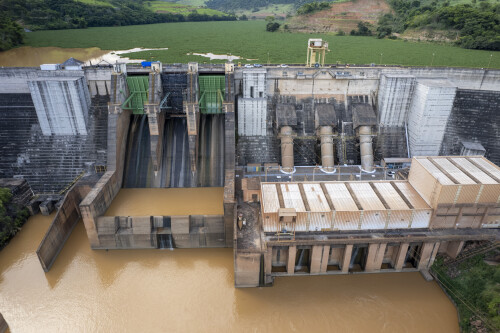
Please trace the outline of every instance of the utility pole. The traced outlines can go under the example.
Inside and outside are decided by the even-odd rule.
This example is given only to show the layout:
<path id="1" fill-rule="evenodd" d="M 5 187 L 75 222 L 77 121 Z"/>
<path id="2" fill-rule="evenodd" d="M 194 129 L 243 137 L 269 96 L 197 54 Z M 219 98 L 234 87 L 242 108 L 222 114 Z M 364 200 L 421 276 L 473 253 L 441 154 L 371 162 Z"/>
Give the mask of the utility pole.
<path id="1" fill-rule="evenodd" d="M 435 58 L 435 53 L 432 54 L 432 59 L 430 67 L 431 66 L 432 67 L 433 66 L 434 56 Z"/>

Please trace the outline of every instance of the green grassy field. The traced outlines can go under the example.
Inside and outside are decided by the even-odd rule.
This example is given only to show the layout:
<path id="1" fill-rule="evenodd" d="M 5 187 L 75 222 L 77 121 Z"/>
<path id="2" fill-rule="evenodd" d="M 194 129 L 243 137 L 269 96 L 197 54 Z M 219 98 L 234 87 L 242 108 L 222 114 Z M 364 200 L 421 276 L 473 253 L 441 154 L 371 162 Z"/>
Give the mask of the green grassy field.
<path id="1" fill-rule="evenodd" d="M 469 50 L 451 46 L 426 43 L 415 43 L 384 39 L 380 40 L 372 37 L 338 36 L 315 34 L 266 33 L 264 21 L 234 21 L 232 22 L 197 22 L 175 23 L 134 26 L 92 28 L 77 30 L 39 31 L 26 34 L 26 45 L 38 47 L 47 46 L 78 48 L 97 47 L 108 50 L 130 49 L 135 47 L 154 48 L 170 48 L 163 51 L 150 51 L 135 53 L 129 56 L 140 59 L 154 59 L 167 63 L 195 61 L 201 62 L 209 60 L 199 56 L 186 56 L 191 52 L 200 53 L 231 54 L 254 60 L 248 62 L 255 63 L 267 63 L 268 54 L 271 63 L 305 63 L 307 38 L 322 38 L 328 40 L 331 52 L 326 55 L 326 63 L 371 64 L 394 64 L 416 66 L 436 66 L 483 67 L 500 68 L 500 52 L 473 50 Z"/>
<path id="2" fill-rule="evenodd" d="M 200 14 L 226 16 L 227 14 L 219 11 L 207 8 L 198 8 L 193 6 L 177 3 L 162 1 L 149 1 L 144 3 L 145 7 L 150 9 L 155 12 L 164 13 L 169 13 L 187 15 L 196 10 Z"/>

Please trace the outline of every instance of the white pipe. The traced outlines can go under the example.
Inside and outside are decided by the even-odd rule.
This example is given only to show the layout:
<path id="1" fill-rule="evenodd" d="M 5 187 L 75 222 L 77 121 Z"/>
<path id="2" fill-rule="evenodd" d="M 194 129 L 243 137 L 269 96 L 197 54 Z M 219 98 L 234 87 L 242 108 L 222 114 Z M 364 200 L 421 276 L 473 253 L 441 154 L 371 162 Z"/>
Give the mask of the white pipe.
<path id="1" fill-rule="evenodd" d="M 294 164 L 293 145 L 292 128 L 289 126 L 283 126 L 280 131 L 281 147 L 282 163 L 282 167 L 283 171 L 288 172 L 294 172 Z"/>
<path id="2" fill-rule="evenodd" d="M 367 172 L 373 172 L 374 159 L 373 154 L 372 139 L 371 126 L 360 126 L 358 130 L 359 137 L 360 143 L 361 165 L 362 169 Z"/>
<path id="3" fill-rule="evenodd" d="M 320 129 L 321 146 L 321 150 L 322 168 L 325 172 L 330 172 L 334 171 L 334 157 L 333 134 L 333 130 L 332 126 L 322 126 Z"/>

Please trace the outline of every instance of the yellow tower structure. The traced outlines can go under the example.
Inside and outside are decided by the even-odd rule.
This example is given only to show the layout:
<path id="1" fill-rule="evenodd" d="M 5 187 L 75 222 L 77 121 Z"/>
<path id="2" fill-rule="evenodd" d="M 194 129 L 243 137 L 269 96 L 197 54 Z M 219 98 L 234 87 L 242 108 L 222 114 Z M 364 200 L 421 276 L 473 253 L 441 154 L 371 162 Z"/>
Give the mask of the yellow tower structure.
<path id="1" fill-rule="evenodd" d="M 328 49 L 328 42 L 324 41 L 321 39 L 309 39 L 308 42 L 307 52 L 306 67 L 317 67 L 324 66 L 325 58 L 325 54 Z"/>

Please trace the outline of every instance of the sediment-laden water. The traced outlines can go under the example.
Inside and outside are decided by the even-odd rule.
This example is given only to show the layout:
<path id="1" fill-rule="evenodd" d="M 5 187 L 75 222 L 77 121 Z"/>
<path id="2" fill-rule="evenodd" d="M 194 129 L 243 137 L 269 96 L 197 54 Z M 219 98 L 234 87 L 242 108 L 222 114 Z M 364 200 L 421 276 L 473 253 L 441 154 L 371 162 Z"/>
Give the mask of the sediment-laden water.
<path id="1" fill-rule="evenodd" d="M 155 332 L 159 331 L 178 332 L 433 332 L 458 332 L 457 314 L 452 304 L 435 282 L 427 282 L 417 273 L 402 273 L 278 278 L 272 288 L 235 289 L 233 279 L 233 253 L 231 249 L 155 250 L 90 251 L 83 224 L 79 222 L 49 274 L 44 273 L 34 252 L 52 220 L 39 215 L 30 219 L 22 230 L 0 254 L 0 310 L 10 325 L 12 332 Z"/>
<path id="2" fill-rule="evenodd" d="M 206 187 L 204 188 L 153 188 L 149 189 L 139 188 L 122 188 L 112 202 L 105 214 L 107 216 L 163 216 L 186 215 L 224 215 L 223 202 L 224 188 L 220 187 Z"/>
<path id="3" fill-rule="evenodd" d="M 96 47 L 88 48 L 70 48 L 48 47 L 35 47 L 25 46 L 5 51 L 0 53 L 0 66 L 13 67 L 35 67 L 44 64 L 48 64 L 61 63 L 72 57 L 81 61 L 85 62 L 91 59 L 96 59 L 110 52 L 111 51 L 102 50 Z M 95 60 L 94 63 L 99 62 Z"/>

